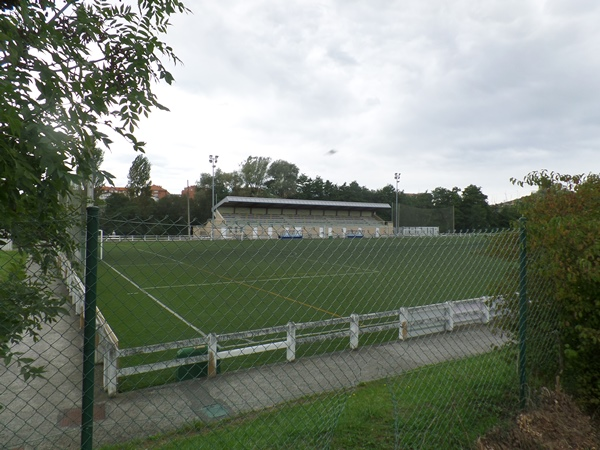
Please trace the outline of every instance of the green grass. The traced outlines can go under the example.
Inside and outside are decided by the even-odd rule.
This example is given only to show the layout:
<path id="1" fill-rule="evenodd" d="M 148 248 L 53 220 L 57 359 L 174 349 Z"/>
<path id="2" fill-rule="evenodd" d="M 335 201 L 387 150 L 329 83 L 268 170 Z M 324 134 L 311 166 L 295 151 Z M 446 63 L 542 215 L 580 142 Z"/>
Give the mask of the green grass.
<path id="1" fill-rule="evenodd" d="M 372 312 L 396 310 L 400 308 L 495 294 L 493 288 L 513 264 L 509 259 L 490 256 L 490 235 L 474 235 L 388 239 L 342 239 L 163 242 L 125 242 L 104 244 L 104 258 L 98 269 L 98 305 L 119 339 L 121 349 L 198 337 L 200 332 L 220 334 L 283 325 L 291 321 L 299 323 Z M 284 350 L 222 361 L 223 371 L 284 360 Z M 174 370 L 134 377 L 121 384 L 121 390 L 173 381 Z M 348 348 L 347 338 L 297 348 L 300 356 Z M 174 357 L 172 352 L 162 355 L 138 356 L 121 360 L 121 367 Z M 360 345 L 394 339 L 394 332 L 362 337 Z"/>
<path id="2" fill-rule="evenodd" d="M 11 264 L 17 264 L 21 266 L 25 264 L 25 257 L 21 255 L 16 251 L 0 251 L 0 281 L 4 279 L 8 273 L 8 269 Z"/>
<path id="3" fill-rule="evenodd" d="M 308 449 L 321 448 L 352 449 L 420 448 L 425 449 L 474 448 L 476 439 L 494 426 L 500 425 L 514 413 L 518 400 L 516 372 L 506 351 L 498 351 L 487 354 L 426 367 L 392 378 L 360 385 L 354 389 L 305 398 L 261 412 L 209 424 L 199 423 L 169 434 L 117 446 L 121 449 L 153 448 L 168 449 L 241 449 L 249 448 L 272 449 Z"/>
<path id="4" fill-rule="evenodd" d="M 12 261 L 13 257 L 13 252 L 0 251 L 0 280 L 4 278 L 3 277 L 6 272 L 5 266 L 6 266 Z"/>

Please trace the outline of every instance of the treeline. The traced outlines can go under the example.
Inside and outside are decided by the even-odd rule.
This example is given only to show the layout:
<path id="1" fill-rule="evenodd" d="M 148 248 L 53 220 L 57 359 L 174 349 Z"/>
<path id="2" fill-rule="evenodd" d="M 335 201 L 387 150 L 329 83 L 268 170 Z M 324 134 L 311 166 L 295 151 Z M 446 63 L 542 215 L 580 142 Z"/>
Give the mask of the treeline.
<path id="1" fill-rule="evenodd" d="M 313 178 L 301 173 L 296 165 L 283 160 L 273 161 L 269 158 L 250 156 L 240 164 L 239 171 L 225 172 L 217 168 L 214 177 L 215 204 L 227 196 L 245 196 L 336 201 L 383 203 L 391 205 L 393 209 L 383 210 L 378 215 L 384 220 L 394 222 L 396 195 L 399 204 L 416 208 L 429 209 L 453 207 L 454 230 L 479 230 L 509 227 L 511 221 L 519 217 L 516 208 L 510 205 L 489 205 L 486 196 L 479 187 L 471 184 L 462 189 L 457 187 L 450 188 L 437 187 L 430 192 L 411 194 L 401 191 L 397 193 L 394 186 L 390 184 L 374 190 L 360 185 L 355 181 L 339 185 L 318 176 Z M 157 201 L 152 199 L 148 189 L 140 189 L 138 185 L 150 186 L 150 174 L 147 168 L 142 176 L 134 169 L 140 165 L 139 155 L 129 174 L 129 195 L 113 194 L 105 200 L 103 216 L 145 220 L 149 221 L 153 218 L 162 222 L 187 224 L 188 209 L 191 225 L 201 225 L 210 220 L 213 177 L 211 173 L 202 173 L 195 186 L 194 198 L 188 199 L 186 195 L 170 195 Z"/>

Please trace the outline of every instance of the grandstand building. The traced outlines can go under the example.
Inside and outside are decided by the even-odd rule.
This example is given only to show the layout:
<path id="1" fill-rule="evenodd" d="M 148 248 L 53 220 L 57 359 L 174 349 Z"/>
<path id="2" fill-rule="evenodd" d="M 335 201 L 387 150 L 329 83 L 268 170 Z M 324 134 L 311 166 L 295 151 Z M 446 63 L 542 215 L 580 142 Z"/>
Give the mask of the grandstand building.
<path id="1" fill-rule="evenodd" d="M 208 236 L 214 239 L 289 239 L 312 238 L 356 238 L 390 236 L 393 232 L 392 224 L 383 220 L 376 215 L 377 211 L 391 209 L 391 205 L 384 203 L 367 203 L 248 197 L 228 196 L 215 205 L 215 219 L 201 229 L 196 229 L 194 234 Z"/>

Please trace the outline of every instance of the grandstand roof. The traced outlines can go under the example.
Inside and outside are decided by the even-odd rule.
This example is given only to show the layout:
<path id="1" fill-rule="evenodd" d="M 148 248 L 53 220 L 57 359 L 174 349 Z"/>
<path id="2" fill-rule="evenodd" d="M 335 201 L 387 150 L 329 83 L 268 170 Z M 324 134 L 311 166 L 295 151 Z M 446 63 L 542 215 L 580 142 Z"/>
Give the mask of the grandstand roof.
<path id="1" fill-rule="evenodd" d="M 294 199 L 269 198 L 253 197 L 227 196 L 215 205 L 215 209 L 223 205 L 257 207 L 262 207 L 271 205 L 286 206 L 304 209 L 314 208 L 327 209 L 358 210 L 368 210 L 391 209 L 390 205 L 386 203 L 341 202 L 337 201 L 306 200 Z"/>

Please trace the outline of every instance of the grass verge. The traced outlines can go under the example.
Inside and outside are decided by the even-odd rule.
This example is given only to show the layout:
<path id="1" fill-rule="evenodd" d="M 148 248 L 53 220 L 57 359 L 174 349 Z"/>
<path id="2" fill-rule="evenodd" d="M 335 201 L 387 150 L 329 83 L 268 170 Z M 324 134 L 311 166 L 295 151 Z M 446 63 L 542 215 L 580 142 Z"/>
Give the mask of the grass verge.
<path id="1" fill-rule="evenodd" d="M 506 349 L 478 356 L 426 367 L 395 377 L 369 383 L 362 383 L 352 389 L 308 397 L 256 413 L 251 413 L 213 423 L 196 423 L 178 431 L 104 449 L 131 449 L 146 448 L 169 449 L 242 449 L 250 448 L 273 449 L 313 449 L 317 448 L 354 449 L 418 448 L 428 449 L 451 448 L 474 448 L 478 436 L 508 420 L 518 406 L 518 387 L 514 362 Z"/>

